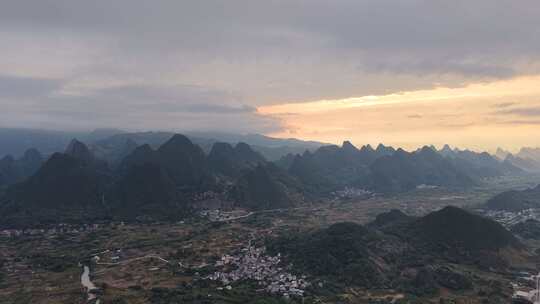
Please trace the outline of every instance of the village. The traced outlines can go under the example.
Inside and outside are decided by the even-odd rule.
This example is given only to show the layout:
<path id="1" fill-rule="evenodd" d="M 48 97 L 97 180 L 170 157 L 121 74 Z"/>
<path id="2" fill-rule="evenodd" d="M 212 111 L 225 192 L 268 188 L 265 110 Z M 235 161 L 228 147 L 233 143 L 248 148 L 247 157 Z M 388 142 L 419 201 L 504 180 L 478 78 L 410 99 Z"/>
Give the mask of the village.
<path id="1" fill-rule="evenodd" d="M 360 199 L 367 199 L 372 198 L 376 194 L 372 192 L 364 189 L 362 189 L 351 187 L 345 187 L 344 189 L 332 192 L 331 194 L 335 200 L 339 200 Z"/>
<path id="2" fill-rule="evenodd" d="M 520 211 L 513 212 L 509 211 L 495 211 L 491 210 L 487 211 L 483 211 L 483 215 L 494 220 L 498 222 L 507 228 L 508 228 L 518 223 L 526 221 L 531 219 L 534 220 L 540 220 L 540 209 L 531 208 Z"/>
<path id="3" fill-rule="evenodd" d="M 526 272 L 517 273 L 515 282 L 511 283 L 514 291 L 513 298 L 512 296 L 513 303 L 526 304 L 535 304 L 540 303 L 540 273 L 536 275 Z"/>
<path id="4" fill-rule="evenodd" d="M 53 236 L 63 234 L 75 234 L 91 232 L 95 231 L 103 227 L 103 225 L 97 224 L 84 224 L 80 225 L 64 224 L 59 224 L 52 227 L 46 228 L 38 228 L 16 229 L 8 229 L 0 230 L 0 237 L 8 237 L 31 236 L 43 235 L 46 236 Z"/>
<path id="5" fill-rule="evenodd" d="M 229 211 L 225 211 L 218 209 L 212 209 L 210 210 L 204 210 L 199 212 L 199 216 L 208 220 L 211 222 L 223 222 L 236 220 L 248 217 L 254 214 L 254 212 L 248 212 L 242 209 L 238 209 Z"/>
<path id="6" fill-rule="evenodd" d="M 305 290 L 311 284 L 306 280 L 306 276 L 297 276 L 290 273 L 281 265 L 281 255 L 271 256 L 266 254 L 265 248 L 257 248 L 250 245 L 234 255 L 224 255 L 221 259 L 216 262 L 215 266 L 222 269 L 206 277 L 211 280 L 221 282 L 225 289 L 232 289 L 232 284 L 244 280 L 254 280 L 268 293 L 281 295 L 287 298 L 292 297 L 300 297 L 304 296 Z M 218 289 L 223 289 L 223 287 L 218 287 Z"/>

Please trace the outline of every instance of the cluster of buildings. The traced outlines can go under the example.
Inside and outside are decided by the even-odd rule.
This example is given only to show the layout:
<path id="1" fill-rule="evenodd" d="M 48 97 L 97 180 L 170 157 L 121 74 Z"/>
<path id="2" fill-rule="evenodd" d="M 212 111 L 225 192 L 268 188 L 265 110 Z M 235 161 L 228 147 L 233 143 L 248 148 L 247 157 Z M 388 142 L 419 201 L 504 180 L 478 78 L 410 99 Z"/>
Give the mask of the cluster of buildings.
<path id="1" fill-rule="evenodd" d="M 96 264 L 101 264 L 106 265 L 117 264 L 124 256 L 122 249 L 108 249 L 103 251 L 92 254 L 92 256 L 91 261 Z"/>
<path id="2" fill-rule="evenodd" d="M 485 211 L 484 215 L 500 223 L 507 228 L 512 226 L 518 223 L 531 219 L 537 220 L 540 219 L 540 209 L 534 209 L 527 209 L 520 211 L 515 212 L 505 211 L 492 211 L 494 210 Z"/>
<path id="3" fill-rule="evenodd" d="M 287 297 L 301 297 L 305 294 L 305 289 L 310 285 L 305 276 L 299 277 L 288 272 L 280 266 L 281 260 L 280 255 L 276 256 L 271 256 L 267 255 L 264 248 L 258 248 L 249 246 L 236 255 L 224 255 L 221 259 L 216 262 L 215 266 L 222 269 L 214 273 L 207 277 L 208 279 L 221 282 L 228 290 L 232 289 L 231 284 L 243 280 L 251 280 L 255 281 L 266 291 L 273 294 L 278 294 Z"/>
<path id="4" fill-rule="evenodd" d="M 191 206 L 197 210 L 210 209 L 219 209 L 221 208 L 230 209 L 234 208 L 234 202 L 227 199 L 226 195 L 224 195 L 225 192 L 220 193 L 213 191 L 206 191 L 204 192 L 196 193 L 191 196 Z"/>
<path id="5" fill-rule="evenodd" d="M 423 184 L 421 184 L 416 186 L 416 189 L 421 190 L 435 189 L 439 188 L 439 186 L 433 185 Z"/>
<path id="6" fill-rule="evenodd" d="M 36 235 L 40 235 L 51 236 L 61 234 L 76 234 L 84 232 L 91 232 L 96 230 L 100 228 L 99 224 L 70 225 L 68 224 L 59 224 L 55 226 L 50 228 L 43 228 L 39 229 L 35 228 L 31 229 L 10 229 L 0 230 L 0 236 L 7 237 L 29 236 Z"/>
<path id="7" fill-rule="evenodd" d="M 215 209 L 211 210 L 204 210 L 199 213 L 200 216 L 206 218 L 210 221 L 215 222 L 220 222 L 233 220 L 242 218 L 250 216 L 253 213 L 240 210 L 235 210 L 227 212 L 218 209 Z"/>
<path id="8" fill-rule="evenodd" d="M 350 187 L 345 187 L 344 189 L 332 192 L 332 196 L 336 199 L 366 199 L 370 198 L 374 196 L 374 193 L 370 191 L 362 189 Z"/>
<path id="9" fill-rule="evenodd" d="M 512 285 L 514 292 L 512 299 L 512 304 L 540 304 L 540 275 L 532 275 L 528 273 L 521 273 L 517 279 L 517 283 L 512 283 Z"/>
<path id="10" fill-rule="evenodd" d="M 192 196 L 192 200 L 195 201 L 202 201 L 210 199 L 213 199 L 218 197 L 218 195 L 216 192 L 212 191 L 207 191 L 203 192 L 197 193 Z"/>

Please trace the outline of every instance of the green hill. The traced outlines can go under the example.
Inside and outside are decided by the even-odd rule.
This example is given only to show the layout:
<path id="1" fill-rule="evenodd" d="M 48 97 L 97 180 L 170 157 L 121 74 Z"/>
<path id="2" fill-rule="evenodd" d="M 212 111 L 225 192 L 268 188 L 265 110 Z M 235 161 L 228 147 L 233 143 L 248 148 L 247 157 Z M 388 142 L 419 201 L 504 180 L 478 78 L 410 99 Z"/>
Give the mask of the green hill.
<path id="1" fill-rule="evenodd" d="M 486 208 L 490 210 L 507 211 L 516 212 L 532 208 L 540 208 L 540 185 L 537 187 L 520 191 L 514 190 L 507 191 L 499 194 L 488 200 L 486 204 Z"/>

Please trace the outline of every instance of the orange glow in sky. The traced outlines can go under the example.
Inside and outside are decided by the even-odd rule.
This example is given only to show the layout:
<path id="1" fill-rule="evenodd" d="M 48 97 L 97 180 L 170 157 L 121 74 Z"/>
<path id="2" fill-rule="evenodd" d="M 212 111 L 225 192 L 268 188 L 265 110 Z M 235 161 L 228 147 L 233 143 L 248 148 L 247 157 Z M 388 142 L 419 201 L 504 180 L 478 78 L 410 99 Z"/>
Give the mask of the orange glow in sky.
<path id="1" fill-rule="evenodd" d="M 520 147 L 540 144 L 540 76 L 522 77 L 501 81 L 473 84 L 457 88 L 438 88 L 385 95 L 356 97 L 334 100 L 323 100 L 300 103 L 290 103 L 259 107 L 258 114 L 271 116 L 280 119 L 285 127 L 283 131 L 269 135 L 280 137 L 294 137 L 336 143 L 349 139 L 358 145 L 383 143 L 412 149 L 425 144 L 441 145 L 447 143 L 452 145 L 482 150 L 492 150 L 500 146 L 514 151 Z"/>

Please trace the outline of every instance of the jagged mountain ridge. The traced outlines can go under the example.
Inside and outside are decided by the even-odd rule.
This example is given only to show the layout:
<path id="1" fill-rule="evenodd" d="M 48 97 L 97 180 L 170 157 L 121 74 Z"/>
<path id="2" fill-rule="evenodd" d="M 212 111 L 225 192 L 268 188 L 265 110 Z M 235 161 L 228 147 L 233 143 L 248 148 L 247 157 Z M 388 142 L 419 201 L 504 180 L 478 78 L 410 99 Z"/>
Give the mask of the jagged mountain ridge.
<path id="1" fill-rule="evenodd" d="M 521 168 L 503 160 L 500 160 L 486 152 L 476 152 L 469 150 L 461 150 L 456 148 L 452 149 L 449 145 L 446 145 L 438 152 L 452 161 L 458 166 L 467 171 L 468 174 L 472 176 L 478 176 L 482 178 L 501 176 L 507 174 L 519 174 L 523 171 Z"/>
<path id="2" fill-rule="evenodd" d="M 62 152 L 72 139 L 76 138 L 85 143 L 97 158 L 107 161 L 111 167 L 115 166 L 138 145 L 148 144 L 156 149 L 174 135 L 174 132 L 159 131 L 143 132 L 128 132 L 116 129 L 98 129 L 88 132 L 53 131 L 31 129 L 0 128 L 0 158 L 9 155 L 19 156 L 33 146 L 47 156 L 51 155 L 56 152 Z M 314 150 L 326 144 L 322 142 L 275 138 L 257 134 L 233 134 L 218 132 L 188 132 L 187 135 L 193 143 L 199 145 L 207 154 L 215 142 L 227 142 L 234 145 L 240 142 L 245 142 L 268 159 L 274 161 L 289 153 L 302 153 L 306 150 Z"/>
<path id="3" fill-rule="evenodd" d="M 531 159 L 537 162 L 540 162 L 540 148 L 524 147 L 520 149 L 520 151 L 515 155 L 518 157 L 526 159 Z"/>
<path id="4" fill-rule="evenodd" d="M 261 154 L 268 160 L 276 160 L 289 153 L 302 153 L 306 150 L 314 150 L 324 145 L 323 143 L 293 139 L 279 139 L 256 134 L 244 135 L 222 133 L 200 132 L 190 132 L 185 135 L 195 144 L 201 147 L 205 153 L 209 153 L 215 143 L 228 143 L 235 146 L 239 143 L 247 143 L 252 149 Z M 175 134 L 172 132 L 138 132 L 134 133 L 123 133 L 114 135 L 97 141 L 90 144 L 92 150 L 100 157 L 113 163 L 119 161 L 118 151 L 123 147 L 128 140 L 135 142 L 138 145 L 147 144 L 156 149 Z"/>
<path id="5" fill-rule="evenodd" d="M 302 187 L 283 170 L 268 162 L 247 144 L 239 143 L 234 148 L 228 144 L 215 144 L 215 152 L 208 156 L 185 136 L 177 134 L 155 150 L 148 145 L 139 146 L 122 160 L 118 168 L 111 168 L 103 161 L 98 159 L 82 142 L 73 139 L 64 153 L 56 153 L 47 160 L 37 173 L 21 184 L 10 188 L 0 204 L 0 214 L 4 216 L 3 224 L 11 224 L 20 221 L 26 223 L 36 218 L 42 219 L 43 223 L 54 221 L 115 217 L 125 219 L 133 219 L 141 217 L 171 219 L 186 215 L 193 206 L 193 196 L 210 191 L 220 194 L 223 199 L 233 199 L 238 206 L 254 209 L 267 209 L 289 207 L 295 204 L 296 200 L 302 198 Z M 225 165 L 229 170 L 224 170 L 215 164 Z"/>
<path id="6" fill-rule="evenodd" d="M 476 184 L 475 178 L 470 176 L 461 168 L 457 166 L 429 147 L 425 147 L 418 151 L 409 152 L 399 149 L 393 154 L 379 158 L 370 165 L 370 172 L 363 182 L 370 189 L 383 193 L 388 192 L 392 193 L 406 191 L 414 189 L 421 185 L 428 185 L 455 188 L 453 187 L 469 187 Z"/>
<path id="7" fill-rule="evenodd" d="M 407 152 L 402 149 L 395 150 L 391 147 L 386 147 L 381 144 L 375 149 L 368 145 L 358 149 L 346 140 L 341 147 L 334 145 L 321 147 L 313 152 L 306 152 L 301 155 L 286 155 L 277 163 L 301 180 L 309 190 L 318 192 L 322 194 L 346 187 L 357 187 L 383 193 L 409 191 L 423 184 L 444 187 L 468 187 L 476 185 L 484 178 L 501 176 L 508 174 L 521 174 L 522 170 L 508 163 L 499 161 L 487 153 L 479 153 L 471 151 L 463 151 L 446 146 L 439 151 L 432 147 L 425 147 L 413 152 Z"/>
<path id="8" fill-rule="evenodd" d="M 35 173 L 43 163 L 43 157 L 39 151 L 33 148 L 27 150 L 21 158 L 17 159 L 13 158 L 10 154 L 0 159 L 0 189 L 24 180 Z"/>
<path id="9" fill-rule="evenodd" d="M 155 216 L 164 216 L 164 209 L 171 210 L 170 214 L 179 215 L 196 206 L 194 202 L 202 197 L 213 198 L 218 202 L 227 202 L 227 206 L 236 206 L 251 209 L 263 209 L 284 208 L 297 205 L 307 197 L 314 198 L 327 195 L 332 191 L 348 186 L 367 189 L 381 193 L 394 193 L 412 190 L 424 184 L 446 187 L 468 187 L 476 184 L 482 175 L 470 173 L 449 157 L 444 157 L 432 148 L 426 147 L 412 153 L 380 145 L 374 150 L 369 144 L 359 149 L 346 140 L 341 147 L 333 145 L 321 147 L 313 152 L 306 151 L 301 155 L 290 156 L 278 166 L 271 163 L 245 143 L 239 143 L 234 146 L 227 143 L 215 143 L 207 155 L 201 148 L 184 135 L 176 134 L 156 149 L 147 144 L 133 148 L 133 142 L 126 141 L 124 146 L 132 150 L 115 166 L 110 166 L 94 154 L 92 150 L 81 141 L 72 140 L 64 152 L 51 157 L 41 169 L 48 170 L 75 170 L 69 165 L 78 166 L 70 159 L 76 159 L 85 170 L 78 172 L 81 183 L 84 177 L 100 187 L 94 187 L 96 193 L 89 194 L 86 189 L 78 191 L 80 198 L 69 196 L 74 194 L 51 190 L 50 195 L 38 199 L 37 193 L 43 190 L 30 181 L 23 183 L 18 189 L 26 190 L 10 191 L 6 201 L 12 205 L 22 206 L 45 200 L 54 201 L 59 194 L 58 201 L 63 202 L 67 196 L 76 204 L 92 197 L 107 216 L 121 215 L 130 216 L 146 213 L 152 215 L 151 210 L 156 210 Z M 479 163 L 486 158 L 488 163 L 493 160 L 480 153 L 470 159 Z M 40 175 L 58 176 L 59 182 L 66 178 L 60 171 Z M 53 189 L 61 187 L 62 182 L 48 185 Z M 131 206 L 132 210 L 126 213 L 120 211 Z M 28 153 L 28 159 L 34 159 L 35 153 Z M 47 165 L 50 161 L 56 162 L 55 166 Z"/>
<path id="10" fill-rule="evenodd" d="M 495 155 L 498 159 L 502 161 L 506 164 L 519 168 L 524 171 L 533 173 L 540 172 L 540 148 L 532 148 L 522 147 L 518 153 L 513 154 L 501 148 L 497 148 Z"/>
<path id="11" fill-rule="evenodd" d="M 522 169 L 523 171 L 535 173 L 536 172 L 540 172 L 540 162 L 530 158 L 522 157 L 509 154 L 503 162 L 508 163 Z"/>
<path id="12" fill-rule="evenodd" d="M 297 155 L 293 157 L 288 156 L 280 161 L 283 167 L 287 167 L 289 172 L 298 178 L 312 191 L 322 193 L 326 193 L 340 189 L 348 185 L 353 185 L 366 176 L 369 172 L 369 165 L 377 159 L 394 153 L 393 149 L 379 144 L 376 150 L 369 145 L 364 146 L 359 149 L 346 140 L 341 147 L 335 145 L 325 146 L 318 149 L 312 153 L 308 151 L 301 155 Z"/>

